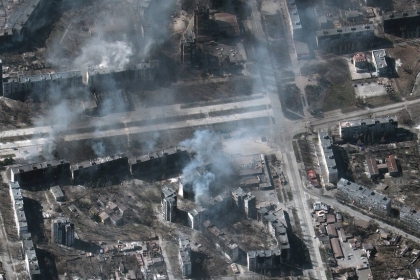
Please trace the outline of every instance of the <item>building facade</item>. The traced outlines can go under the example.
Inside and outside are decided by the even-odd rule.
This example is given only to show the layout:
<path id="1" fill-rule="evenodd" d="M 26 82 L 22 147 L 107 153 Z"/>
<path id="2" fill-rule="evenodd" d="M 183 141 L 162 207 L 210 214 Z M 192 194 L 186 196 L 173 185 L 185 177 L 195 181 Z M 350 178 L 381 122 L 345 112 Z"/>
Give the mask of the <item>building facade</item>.
<path id="1" fill-rule="evenodd" d="M 373 62 L 376 72 L 376 75 L 379 76 L 385 76 L 388 74 L 389 70 L 387 60 L 386 51 L 383 49 L 379 49 L 381 50 L 372 50 L 372 54 Z"/>
<path id="2" fill-rule="evenodd" d="M 345 26 L 340 28 L 326 29 L 316 31 L 316 39 L 317 47 L 321 49 L 328 50 L 341 53 L 347 52 L 355 50 L 362 48 L 364 44 L 368 44 L 374 40 L 374 24 L 366 24 L 368 25 L 363 25 Z"/>
<path id="3" fill-rule="evenodd" d="M 166 186 L 162 189 L 161 197 L 161 201 L 162 213 L 165 220 L 170 222 L 174 222 L 176 217 L 177 209 L 177 196 L 175 191 Z"/>
<path id="4" fill-rule="evenodd" d="M 345 121 L 341 121 L 339 124 L 340 137 L 343 141 L 348 142 L 358 142 L 359 140 L 363 143 L 375 143 L 380 142 L 383 137 L 387 138 L 395 136 L 398 125 L 398 118 L 395 114 L 394 116 L 378 117 L 370 119 L 366 119 Z"/>
<path id="5" fill-rule="evenodd" d="M 327 132 L 319 132 L 318 135 L 319 143 L 321 147 L 320 152 L 321 150 L 321 156 L 320 158 L 323 166 L 327 175 L 328 183 L 332 183 L 333 184 L 337 183 L 339 177 L 337 167 L 333 150 L 333 142 Z"/>
<path id="6" fill-rule="evenodd" d="M 192 276 L 192 272 L 191 249 L 190 240 L 184 236 L 180 236 L 179 239 L 179 252 L 178 257 L 180 264 L 181 271 L 184 278 L 188 278 Z"/>
<path id="7" fill-rule="evenodd" d="M 420 12 L 417 10 L 410 10 L 412 11 L 397 12 L 389 13 L 382 16 L 384 32 L 396 36 L 406 38 L 420 37 Z"/>
<path id="8" fill-rule="evenodd" d="M 281 258 L 281 254 L 280 250 L 276 249 L 274 250 L 265 250 L 251 251 L 247 252 L 247 266 L 249 271 L 258 272 L 265 270 L 279 269 L 282 264 Z"/>
<path id="9" fill-rule="evenodd" d="M 74 245 L 75 240 L 74 235 L 74 223 L 71 222 L 67 219 L 63 218 L 59 218 L 59 219 L 54 220 L 52 224 L 52 238 L 55 243 L 70 247 Z"/>
<path id="10" fill-rule="evenodd" d="M 232 192 L 232 197 L 235 205 L 239 210 L 241 212 L 247 217 L 249 218 L 256 219 L 257 217 L 256 201 L 256 197 L 251 192 L 245 193 L 242 188 L 239 187 L 239 188 L 233 191 Z"/>
<path id="11" fill-rule="evenodd" d="M 355 205 L 370 211 L 375 214 L 380 215 L 389 216 L 391 209 L 391 199 L 383 194 L 377 193 L 364 187 L 357 184 L 349 181 L 345 179 L 340 179 L 337 184 L 337 197 Z"/>

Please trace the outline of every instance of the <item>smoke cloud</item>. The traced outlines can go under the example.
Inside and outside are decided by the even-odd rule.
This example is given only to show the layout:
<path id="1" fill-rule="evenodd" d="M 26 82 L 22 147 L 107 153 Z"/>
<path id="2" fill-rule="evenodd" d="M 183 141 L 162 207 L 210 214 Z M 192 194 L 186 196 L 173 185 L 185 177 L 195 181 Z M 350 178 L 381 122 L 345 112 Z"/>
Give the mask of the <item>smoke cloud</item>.
<path id="1" fill-rule="evenodd" d="M 74 62 L 74 66 L 76 69 L 99 68 L 123 68 L 128 65 L 133 54 L 133 50 L 130 43 L 126 41 L 107 42 L 98 38 L 93 38 L 83 47 L 80 55 L 76 58 Z"/>
<path id="2" fill-rule="evenodd" d="M 202 131 L 195 131 L 192 138 L 181 142 L 180 145 L 196 153 L 193 159 L 182 171 L 182 185 L 191 184 L 195 195 L 196 204 L 201 204 L 209 200 L 214 183 L 217 178 L 231 174 L 232 170 L 228 160 L 227 161 L 221 149 L 220 136 L 207 130 Z"/>

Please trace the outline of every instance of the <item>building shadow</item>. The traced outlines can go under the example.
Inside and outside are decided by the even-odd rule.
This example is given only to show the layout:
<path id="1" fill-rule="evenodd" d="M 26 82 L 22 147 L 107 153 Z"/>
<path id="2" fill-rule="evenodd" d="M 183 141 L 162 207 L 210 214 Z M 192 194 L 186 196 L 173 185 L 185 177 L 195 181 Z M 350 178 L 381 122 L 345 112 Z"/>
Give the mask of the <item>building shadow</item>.
<path id="1" fill-rule="evenodd" d="M 44 210 L 40 202 L 33 199 L 27 197 L 23 197 L 24 209 L 28 226 L 28 230 L 31 234 L 35 244 L 40 243 L 48 243 L 49 238 L 45 236 L 45 229 L 44 220 L 42 214 Z"/>
<path id="2" fill-rule="evenodd" d="M 191 251 L 192 269 L 192 279 L 210 279 L 210 275 L 208 275 L 207 271 L 204 267 L 204 263 L 208 260 L 208 256 L 204 253 L 195 251 Z"/>
<path id="3" fill-rule="evenodd" d="M 74 245 L 73 247 L 77 250 L 79 250 L 92 253 L 95 254 L 99 253 L 102 248 L 98 245 L 92 242 L 88 242 L 80 239 L 75 239 L 74 241 Z"/>
<path id="4" fill-rule="evenodd" d="M 46 250 L 37 248 L 36 250 L 36 254 L 38 259 L 38 263 L 40 268 L 41 274 L 41 278 L 39 279 L 59 279 L 55 261 L 54 256 L 53 254 Z"/>

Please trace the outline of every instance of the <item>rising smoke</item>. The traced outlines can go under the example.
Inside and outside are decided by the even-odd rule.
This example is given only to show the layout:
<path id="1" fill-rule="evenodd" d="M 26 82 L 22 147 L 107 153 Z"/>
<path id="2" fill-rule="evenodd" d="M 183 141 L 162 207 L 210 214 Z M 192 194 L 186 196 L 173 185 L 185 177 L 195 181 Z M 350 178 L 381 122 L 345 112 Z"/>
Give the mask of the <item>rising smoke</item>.
<path id="1" fill-rule="evenodd" d="M 180 143 L 181 146 L 193 151 L 195 155 L 193 159 L 182 171 L 182 184 L 192 186 L 195 198 L 197 204 L 202 204 L 209 200 L 215 184 L 216 178 L 226 176 L 232 173 L 231 165 L 222 152 L 220 140 L 220 136 L 207 130 L 203 131 L 195 131 L 193 137 Z"/>
<path id="2" fill-rule="evenodd" d="M 126 41 L 107 42 L 107 41 L 97 38 L 93 38 L 83 47 L 80 55 L 75 59 L 74 64 L 74 69 L 103 68 L 124 68 L 128 65 L 133 54 L 133 50 L 130 43 Z"/>

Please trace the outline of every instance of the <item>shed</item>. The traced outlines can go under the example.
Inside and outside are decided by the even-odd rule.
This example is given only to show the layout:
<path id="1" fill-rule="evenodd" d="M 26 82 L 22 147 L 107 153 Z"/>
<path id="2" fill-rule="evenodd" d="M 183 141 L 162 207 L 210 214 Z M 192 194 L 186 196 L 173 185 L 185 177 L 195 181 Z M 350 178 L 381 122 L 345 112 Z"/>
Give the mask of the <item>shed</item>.
<path id="1" fill-rule="evenodd" d="M 100 217 L 101 222 L 105 224 L 105 223 L 109 222 L 110 218 L 110 217 L 107 213 L 103 211 L 103 213 L 102 211 L 99 215 L 99 219 Z"/>

